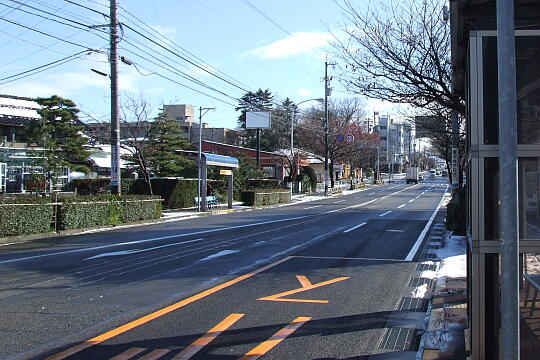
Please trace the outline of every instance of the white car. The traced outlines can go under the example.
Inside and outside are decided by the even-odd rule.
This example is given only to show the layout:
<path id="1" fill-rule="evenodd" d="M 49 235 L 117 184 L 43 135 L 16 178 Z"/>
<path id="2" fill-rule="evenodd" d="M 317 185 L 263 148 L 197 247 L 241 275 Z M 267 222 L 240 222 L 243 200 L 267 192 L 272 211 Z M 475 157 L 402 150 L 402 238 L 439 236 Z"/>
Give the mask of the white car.
<path id="1" fill-rule="evenodd" d="M 431 179 L 435 179 L 436 175 L 436 170 L 430 170 L 429 173 L 429 178 Z"/>

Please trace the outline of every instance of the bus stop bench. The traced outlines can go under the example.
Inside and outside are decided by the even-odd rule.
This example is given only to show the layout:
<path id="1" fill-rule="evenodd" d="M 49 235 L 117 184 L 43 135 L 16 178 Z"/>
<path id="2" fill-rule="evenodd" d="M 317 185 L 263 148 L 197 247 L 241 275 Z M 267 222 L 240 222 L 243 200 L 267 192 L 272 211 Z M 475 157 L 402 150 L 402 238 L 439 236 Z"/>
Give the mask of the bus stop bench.
<path id="1" fill-rule="evenodd" d="M 531 301 L 531 307 L 530 311 L 529 316 L 532 316 L 533 311 L 534 311 L 537 300 L 540 300 L 540 299 L 537 299 L 538 292 L 540 289 L 540 274 L 528 274 L 528 273 L 523 275 L 525 280 L 526 280 L 526 290 L 524 302 L 524 306 L 526 307 L 528 301 Z M 531 286 L 534 287 L 534 291 L 532 300 L 528 300 L 531 287 Z"/>
<path id="2" fill-rule="evenodd" d="M 219 204 L 218 203 L 216 196 L 207 196 L 206 199 L 206 203 L 209 209 L 210 208 L 211 208 Z M 199 197 L 194 197 L 195 206 L 196 205 L 198 206 L 200 199 Z"/>

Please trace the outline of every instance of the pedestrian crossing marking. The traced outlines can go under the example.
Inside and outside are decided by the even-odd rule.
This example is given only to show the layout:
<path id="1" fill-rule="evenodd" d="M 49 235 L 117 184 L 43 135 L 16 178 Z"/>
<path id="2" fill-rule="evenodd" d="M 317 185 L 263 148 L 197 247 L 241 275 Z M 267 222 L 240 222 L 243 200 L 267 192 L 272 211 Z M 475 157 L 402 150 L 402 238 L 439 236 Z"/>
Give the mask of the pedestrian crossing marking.
<path id="1" fill-rule="evenodd" d="M 308 280 L 306 276 L 296 275 L 296 277 L 302 286 L 299 288 L 264 297 L 258 299 L 256 300 L 269 301 L 294 302 L 313 303 L 328 303 L 328 300 L 322 300 L 300 299 L 284 298 L 287 296 L 295 294 L 317 288 L 335 283 L 349 279 L 351 277 L 340 277 L 333 279 L 313 284 Z"/>
<path id="2" fill-rule="evenodd" d="M 134 347 L 135 348 L 131 348 L 112 358 L 109 360 L 127 360 L 132 358 L 140 353 L 146 351 L 144 350 L 148 350 L 146 348 L 142 348 Z"/>
<path id="3" fill-rule="evenodd" d="M 140 358 L 137 360 L 156 360 L 160 358 L 171 351 L 170 349 L 158 349 L 154 350 Z"/>
<path id="4" fill-rule="evenodd" d="M 293 333 L 299 328 L 311 319 L 311 317 L 297 317 L 297 318 L 280 330 L 267 340 L 258 345 L 254 348 L 245 354 L 240 360 L 254 360 L 259 358 L 265 355 L 269 351 Z"/>
<path id="5" fill-rule="evenodd" d="M 244 316 L 246 314 L 237 314 L 233 313 L 228 316 L 223 320 L 211 329 L 205 334 L 196 340 L 191 344 L 184 349 L 171 360 L 186 360 L 192 357 L 221 334 Z"/>

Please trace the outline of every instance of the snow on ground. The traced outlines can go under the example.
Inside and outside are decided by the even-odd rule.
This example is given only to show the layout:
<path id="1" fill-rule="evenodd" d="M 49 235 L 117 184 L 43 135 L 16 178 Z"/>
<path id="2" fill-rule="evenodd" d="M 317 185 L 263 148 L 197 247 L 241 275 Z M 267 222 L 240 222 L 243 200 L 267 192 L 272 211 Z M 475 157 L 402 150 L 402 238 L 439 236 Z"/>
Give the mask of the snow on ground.
<path id="1" fill-rule="evenodd" d="M 445 277 L 448 278 L 463 278 L 467 276 L 466 271 L 466 254 L 467 238 L 464 236 L 451 236 L 446 241 L 445 247 L 437 250 L 436 254 L 441 260 L 441 265 L 438 272 L 438 277 L 441 278 Z"/>

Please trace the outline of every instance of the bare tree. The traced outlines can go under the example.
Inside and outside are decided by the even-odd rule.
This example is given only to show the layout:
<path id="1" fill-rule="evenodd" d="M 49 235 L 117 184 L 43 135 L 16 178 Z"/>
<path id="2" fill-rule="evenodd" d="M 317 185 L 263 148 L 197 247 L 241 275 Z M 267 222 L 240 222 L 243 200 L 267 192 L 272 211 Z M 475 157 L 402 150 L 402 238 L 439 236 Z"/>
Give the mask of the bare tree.
<path id="1" fill-rule="evenodd" d="M 345 36 L 336 36 L 333 45 L 333 54 L 340 62 L 341 75 L 340 80 L 349 91 L 395 103 L 406 103 L 418 107 L 432 110 L 453 109 L 464 115 L 464 104 L 461 98 L 452 91 L 450 33 L 450 27 L 443 19 L 443 7 L 447 2 L 443 0 L 390 0 L 371 2 L 364 11 L 352 0 L 343 0 L 340 4 L 346 20 L 341 29 Z"/>
<path id="2" fill-rule="evenodd" d="M 331 102 L 329 106 L 329 125 L 328 130 L 329 134 L 328 151 L 329 167 L 331 186 L 334 187 L 334 167 L 336 163 L 342 161 L 352 163 L 358 163 L 367 161 L 372 156 L 378 141 L 378 135 L 374 134 L 368 134 L 364 132 L 359 120 L 365 118 L 364 102 L 357 98 L 352 98 Z M 297 136 L 301 147 L 313 153 L 317 159 L 323 161 L 325 157 L 324 130 L 322 119 L 324 115 L 322 110 L 317 108 L 312 108 L 303 118 L 302 122 L 299 126 L 299 136 Z M 351 143 L 346 141 L 337 135 L 352 135 L 354 139 Z"/>

